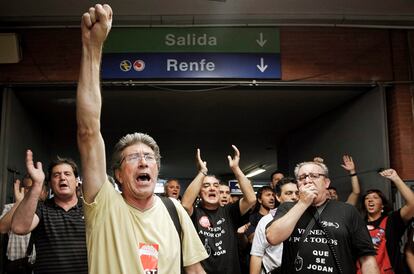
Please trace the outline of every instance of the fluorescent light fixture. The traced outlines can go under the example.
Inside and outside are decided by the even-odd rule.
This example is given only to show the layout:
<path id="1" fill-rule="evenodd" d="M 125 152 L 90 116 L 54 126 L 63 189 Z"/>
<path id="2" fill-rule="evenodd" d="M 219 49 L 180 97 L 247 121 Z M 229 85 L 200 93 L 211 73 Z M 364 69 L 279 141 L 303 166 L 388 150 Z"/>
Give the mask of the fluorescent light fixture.
<path id="1" fill-rule="evenodd" d="M 262 173 L 266 171 L 265 169 L 261 168 L 257 168 L 253 170 L 246 175 L 246 177 L 250 178 L 251 177 L 255 176 Z"/>

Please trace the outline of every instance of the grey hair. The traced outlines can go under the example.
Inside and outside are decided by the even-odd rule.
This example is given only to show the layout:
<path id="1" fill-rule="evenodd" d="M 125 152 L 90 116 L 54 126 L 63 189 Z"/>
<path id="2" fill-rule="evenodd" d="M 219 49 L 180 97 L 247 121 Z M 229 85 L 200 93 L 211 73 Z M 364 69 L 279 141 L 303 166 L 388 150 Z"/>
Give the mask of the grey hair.
<path id="1" fill-rule="evenodd" d="M 114 174 L 116 170 L 120 168 L 121 162 L 123 157 L 122 153 L 126 147 L 141 143 L 146 145 L 150 147 L 154 152 L 158 169 L 160 169 L 160 161 L 161 157 L 159 147 L 156 142 L 152 137 L 148 135 L 143 133 L 139 133 L 135 132 L 136 133 L 128 134 L 121 138 L 115 146 L 112 156 L 112 163 L 111 167 Z"/>
<path id="2" fill-rule="evenodd" d="M 311 164 L 318 166 L 322 169 L 325 176 L 327 179 L 329 176 L 329 172 L 327 167 L 324 163 L 313 161 L 305 161 L 307 162 L 302 162 L 296 165 L 295 169 L 294 170 L 294 174 L 296 178 L 297 179 L 299 175 L 299 170 L 302 166 L 306 165 Z"/>
<path id="3" fill-rule="evenodd" d="M 167 193 L 167 189 L 170 182 L 175 181 L 177 182 L 181 189 L 181 185 L 179 180 L 177 179 L 168 179 L 164 184 L 164 191 L 165 195 Z"/>

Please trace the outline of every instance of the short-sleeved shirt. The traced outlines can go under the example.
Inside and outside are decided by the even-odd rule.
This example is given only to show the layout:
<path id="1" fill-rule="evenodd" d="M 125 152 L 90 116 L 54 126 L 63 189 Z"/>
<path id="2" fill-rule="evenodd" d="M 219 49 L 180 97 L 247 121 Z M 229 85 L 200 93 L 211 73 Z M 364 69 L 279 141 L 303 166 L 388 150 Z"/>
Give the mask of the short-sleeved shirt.
<path id="1" fill-rule="evenodd" d="M 43 202 L 39 202 L 37 207 L 36 214 L 39 218 L 39 223 L 36 228 L 32 231 L 32 235 L 37 253 L 36 261 L 34 268 L 34 273 L 84 274 L 88 274 L 87 262 L 87 258 L 84 217 L 82 203 L 79 199 L 78 204 L 66 211 L 55 203 L 54 197 Z"/>
<path id="2" fill-rule="evenodd" d="M 176 207 L 182 230 L 182 239 L 181 241 L 167 209 L 159 197 L 154 196 L 154 203 L 151 208 L 141 211 L 129 205 L 109 182 L 105 182 L 100 189 L 93 202 L 89 204 L 85 202 L 85 214 L 89 267 L 90 273 L 109 274 L 131 274 L 158 273 L 179 274 L 181 270 L 180 261 L 180 253 L 182 248 L 183 265 L 188 266 L 199 262 L 205 259 L 207 255 L 201 242 L 198 238 L 189 216 L 178 201 L 171 199 Z"/>
<path id="3" fill-rule="evenodd" d="M 337 273 L 338 271 L 335 264 L 333 255 L 329 248 L 328 241 L 336 252 L 336 256 L 342 268 L 343 273 L 355 273 L 356 269 L 356 262 L 358 258 L 369 255 L 374 256 L 376 254 L 372 244 L 371 239 L 363 219 L 354 207 L 348 204 L 341 202 L 328 200 L 324 209 L 320 216 L 320 223 L 328 232 L 330 237 L 327 239 L 322 228 L 317 223 L 312 227 L 304 240 L 299 247 L 298 243 L 310 220 L 314 217 L 315 207 L 309 207 L 304 213 L 298 221 L 292 233 L 288 239 L 283 242 L 282 273 Z M 275 219 L 281 218 L 296 204 L 292 202 L 285 202 L 280 205 L 275 215 Z"/>
<path id="4" fill-rule="evenodd" d="M 209 256 L 207 259 L 202 262 L 202 265 L 207 274 L 226 274 L 230 273 L 235 274 L 240 274 L 240 269 L 236 231 L 243 221 L 240 211 L 239 200 L 238 202 L 219 207 L 215 210 L 209 210 L 202 207 L 195 207 L 191 218 L 198 234 Z"/>
<path id="5" fill-rule="evenodd" d="M 25 235 L 19 235 L 15 234 L 10 230 L 8 233 L 8 242 L 6 255 L 9 260 L 12 261 L 26 257 L 26 253 L 30 239 L 31 233 L 29 233 Z M 4 217 L 11 209 L 14 205 L 14 203 L 9 203 L 11 204 L 5 204 L 4 207 L 3 211 L 0 217 L 0 219 Z M 29 257 L 28 255 L 29 261 L 29 262 L 34 263 L 35 257 L 35 250 L 33 249 L 32 253 Z"/>
<path id="6" fill-rule="evenodd" d="M 268 214 L 261 218 L 256 228 L 254 236 L 251 250 L 250 255 L 260 257 L 262 257 L 262 264 L 264 267 L 266 272 L 263 272 L 263 268 L 261 273 L 267 273 L 273 270 L 281 265 L 283 247 L 283 243 L 276 245 L 270 245 L 266 238 L 266 232 L 265 230 L 268 223 L 272 221 L 274 216 L 276 212 L 276 209 L 272 209 Z"/>

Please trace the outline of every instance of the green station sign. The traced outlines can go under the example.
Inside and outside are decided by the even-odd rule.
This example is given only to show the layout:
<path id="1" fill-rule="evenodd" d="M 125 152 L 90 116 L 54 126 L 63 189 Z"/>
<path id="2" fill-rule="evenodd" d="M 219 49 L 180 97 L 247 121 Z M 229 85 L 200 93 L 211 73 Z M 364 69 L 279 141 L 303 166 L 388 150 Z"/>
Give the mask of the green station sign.
<path id="1" fill-rule="evenodd" d="M 147 53 L 156 52 L 160 53 L 183 52 L 189 53 L 193 52 L 240 53 L 280 53 L 280 38 L 278 29 L 270 27 L 184 27 L 151 27 L 149 28 L 114 28 L 111 32 L 104 48 L 104 53 L 121 53 L 136 52 Z"/>

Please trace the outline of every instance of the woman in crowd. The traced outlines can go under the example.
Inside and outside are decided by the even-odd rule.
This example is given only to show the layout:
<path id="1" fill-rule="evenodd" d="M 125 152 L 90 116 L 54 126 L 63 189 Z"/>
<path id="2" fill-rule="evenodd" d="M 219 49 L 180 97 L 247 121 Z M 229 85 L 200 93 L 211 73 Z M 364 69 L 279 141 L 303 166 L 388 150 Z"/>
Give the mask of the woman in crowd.
<path id="1" fill-rule="evenodd" d="M 404 265 L 404 261 L 399 246 L 401 238 L 404 233 L 407 226 L 414 214 L 414 194 L 410 188 L 403 182 L 395 170 L 388 169 L 380 172 L 380 175 L 392 181 L 406 202 L 404 206 L 397 210 L 391 211 L 387 200 L 382 192 L 377 189 L 368 190 L 363 197 L 363 205 L 366 215 L 367 227 L 371 236 L 374 246 L 377 251 L 376 259 L 382 273 L 408 273 Z"/>

